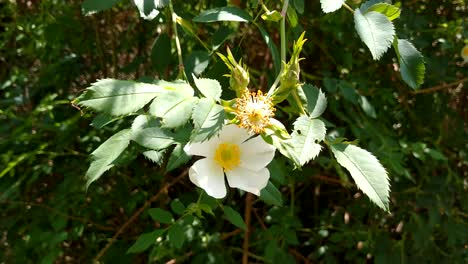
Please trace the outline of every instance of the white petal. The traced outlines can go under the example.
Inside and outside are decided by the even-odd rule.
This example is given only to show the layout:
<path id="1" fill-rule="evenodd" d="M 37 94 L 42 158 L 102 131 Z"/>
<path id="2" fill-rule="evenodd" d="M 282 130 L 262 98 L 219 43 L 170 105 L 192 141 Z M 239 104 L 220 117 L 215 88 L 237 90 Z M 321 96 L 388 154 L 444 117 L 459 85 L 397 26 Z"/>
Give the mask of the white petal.
<path id="1" fill-rule="evenodd" d="M 211 159 L 207 158 L 196 161 L 192 166 L 189 171 L 189 177 L 192 182 L 200 188 L 204 189 L 207 194 L 215 198 L 221 198 L 225 197 L 226 193 L 226 187 L 225 185 L 223 169 Z"/>
<path id="2" fill-rule="evenodd" d="M 256 172 L 242 167 L 238 167 L 234 169 L 226 172 L 227 179 L 230 186 L 252 193 L 256 195 L 260 195 L 260 191 L 267 185 L 269 178 L 270 174 L 268 169 L 264 168 Z"/>
<path id="3" fill-rule="evenodd" d="M 219 141 L 218 137 L 215 136 L 204 142 L 195 142 L 193 143 L 189 142 L 184 148 L 184 150 L 187 154 L 208 157 L 213 157 L 217 148 Z"/>
<path id="4" fill-rule="evenodd" d="M 238 127 L 238 126 L 234 124 L 230 124 L 225 126 L 224 126 L 220 132 L 219 136 L 220 142 L 227 142 L 235 144 L 241 144 L 251 136 L 246 129 Z"/>
<path id="5" fill-rule="evenodd" d="M 261 137 L 262 136 L 257 136 L 257 137 L 250 139 L 242 144 L 240 145 L 241 157 L 241 166 L 249 169 L 254 171 L 258 171 L 261 169 L 266 167 L 272 160 L 275 154 L 275 147 L 265 142 Z"/>

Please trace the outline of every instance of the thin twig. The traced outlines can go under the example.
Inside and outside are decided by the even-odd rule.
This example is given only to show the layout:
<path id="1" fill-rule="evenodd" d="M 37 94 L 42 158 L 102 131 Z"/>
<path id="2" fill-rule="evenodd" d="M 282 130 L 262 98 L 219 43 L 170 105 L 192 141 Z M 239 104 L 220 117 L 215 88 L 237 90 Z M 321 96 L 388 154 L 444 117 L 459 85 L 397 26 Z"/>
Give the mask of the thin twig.
<path id="1" fill-rule="evenodd" d="M 248 264 L 249 251 L 249 241 L 250 229 L 251 229 L 250 225 L 252 206 L 253 196 L 251 193 L 247 193 L 246 196 L 246 204 L 244 218 L 246 224 L 246 228 L 244 236 L 243 247 L 243 254 L 242 263 L 244 264 Z"/>
<path id="2" fill-rule="evenodd" d="M 240 233 L 241 233 L 242 230 L 240 229 L 234 229 L 236 230 L 226 233 L 222 234 L 220 238 L 222 240 L 227 240 L 227 239 Z"/>
<path id="3" fill-rule="evenodd" d="M 449 88 L 468 81 L 468 77 L 467 77 L 460 80 L 447 84 L 443 84 L 439 85 L 429 88 L 419 90 L 411 92 L 414 94 L 419 94 L 435 92 L 441 90 Z"/>
<path id="4" fill-rule="evenodd" d="M 110 247 L 116 240 L 119 235 L 132 223 L 139 217 L 139 215 L 143 213 L 151 204 L 152 203 L 158 199 L 162 194 L 167 192 L 168 188 L 175 184 L 181 180 L 185 177 L 188 171 L 189 170 L 184 170 L 182 173 L 173 180 L 165 185 L 153 196 L 146 201 L 143 206 L 138 209 L 118 230 L 111 239 L 106 245 L 97 255 L 94 260 L 94 262 L 98 262 L 98 261 L 106 252 Z"/>
<path id="5" fill-rule="evenodd" d="M 174 11 L 172 3 L 172 0 L 169 0 L 169 8 L 171 13 L 172 23 L 173 30 L 175 39 L 176 47 L 178 58 L 179 66 L 178 64 L 179 70 L 178 78 L 179 78 L 183 77 L 187 81 L 187 77 L 185 73 L 182 55 L 182 53 L 179 36 L 178 37 L 177 24 L 177 15 Z"/>
<path id="6" fill-rule="evenodd" d="M 28 206 L 33 206 L 42 208 L 47 210 L 58 215 L 60 215 L 68 219 L 78 221 L 85 224 L 94 226 L 98 229 L 105 231 L 112 231 L 116 230 L 112 227 L 102 225 L 94 222 L 86 218 L 76 216 L 72 216 L 60 211 L 56 209 L 43 204 L 33 202 L 17 201 L 11 201 L 5 200 L 7 201 L 1 201 L 0 203 L 11 204 L 22 204 Z"/>

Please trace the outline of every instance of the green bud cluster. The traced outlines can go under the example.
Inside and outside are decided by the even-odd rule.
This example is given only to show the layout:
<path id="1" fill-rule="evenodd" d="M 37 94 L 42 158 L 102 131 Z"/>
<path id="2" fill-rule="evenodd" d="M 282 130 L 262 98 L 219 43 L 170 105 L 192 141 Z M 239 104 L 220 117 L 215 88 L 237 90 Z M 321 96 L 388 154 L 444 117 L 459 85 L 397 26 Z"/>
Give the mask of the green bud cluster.
<path id="1" fill-rule="evenodd" d="M 245 92 L 250 81 L 248 70 L 245 64 L 242 63 L 242 58 L 238 63 L 234 58 L 229 48 L 227 50 L 228 55 L 227 57 L 220 53 L 216 53 L 224 62 L 229 69 L 231 74 L 223 75 L 230 78 L 230 88 L 236 92 L 236 96 L 239 97 Z"/>

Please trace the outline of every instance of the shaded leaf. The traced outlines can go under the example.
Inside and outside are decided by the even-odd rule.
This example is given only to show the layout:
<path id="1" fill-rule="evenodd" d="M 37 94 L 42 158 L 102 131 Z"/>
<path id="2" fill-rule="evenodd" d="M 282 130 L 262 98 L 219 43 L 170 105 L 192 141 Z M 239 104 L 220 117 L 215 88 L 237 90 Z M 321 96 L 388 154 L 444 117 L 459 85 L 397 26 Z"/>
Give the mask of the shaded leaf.
<path id="1" fill-rule="evenodd" d="M 84 0 L 81 6 L 82 6 L 82 11 L 85 15 L 89 15 L 112 8 L 116 3 L 120 1 L 121 0 Z"/>
<path id="2" fill-rule="evenodd" d="M 150 128 L 145 128 L 136 132 L 134 132 L 131 139 L 141 145 L 147 148 L 155 150 L 160 150 L 166 148 L 175 142 L 173 136 L 169 132 L 157 127 L 148 127 Z"/>
<path id="3" fill-rule="evenodd" d="M 232 208 L 228 206 L 224 206 L 224 214 L 227 220 L 230 222 L 234 225 L 242 229 L 242 230 L 246 230 L 246 225 L 240 214 Z"/>
<path id="4" fill-rule="evenodd" d="M 309 114 L 310 118 L 316 118 L 320 116 L 325 110 L 327 106 L 327 100 L 325 95 L 320 89 L 315 86 L 308 84 L 306 84 L 302 86 L 303 91 L 307 101 L 306 109 Z"/>
<path id="5" fill-rule="evenodd" d="M 178 143 L 172 152 L 170 157 L 169 158 L 166 170 L 168 172 L 175 169 L 188 162 L 191 158 L 191 157 L 187 155 L 183 149 L 182 145 L 179 144 Z"/>
<path id="6" fill-rule="evenodd" d="M 424 59 L 421 53 L 414 47 L 412 43 L 404 39 L 396 39 L 396 46 L 394 42 L 394 48 L 397 54 L 400 66 L 401 75 L 403 79 L 411 88 L 415 89 L 419 88 L 424 81 L 425 70 L 425 66 Z"/>
<path id="7" fill-rule="evenodd" d="M 201 98 L 193 111 L 192 117 L 194 125 L 194 129 L 191 137 L 191 141 L 198 142 L 206 140 L 210 138 L 218 132 L 221 128 L 223 126 L 225 114 L 223 107 L 215 103 L 212 99 L 206 98 Z"/>
<path id="8" fill-rule="evenodd" d="M 283 202 L 282 196 L 280 191 L 270 182 L 268 182 L 267 186 L 263 189 L 261 190 L 259 198 L 265 202 L 266 203 L 271 205 L 282 206 Z"/>
<path id="9" fill-rule="evenodd" d="M 160 208 L 151 208 L 147 210 L 149 214 L 154 221 L 157 221 L 164 224 L 169 224 L 173 222 L 173 217 L 171 213 L 167 211 Z"/>
<path id="10" fill-rule="evenodd" d="M 138 238 L 136 242 L 127 250 L 127 254 L 132 253 L 138 253 L 144 251 L 149 248 L 149 247 L 155 243 L 157 238 L 163 235 L 164 231 L 163 229 L 159 229 L 152 232 L 146 233 L 141 234 Z"/>
<path id="11" fill-rule="evenodd" d="M 163 33 L 158 36 L 158 37 L 154 43 L 151 53 L 151 61 L 153 66 L 157 71 L 162 72 L 165 70 L 170 63 L 172 58 L 171 49 L 171 44 L 170 39 L 167 33 Z"/>
<path id="12" fill-rule="evenodd" d="M 181 225 L 177 224 L 173 224 L 168 231 L 168 239 L 172 246 L 178 249 L 180 249 L 182 246 L 185 240 L 185 236 L 184 229 Z"/>

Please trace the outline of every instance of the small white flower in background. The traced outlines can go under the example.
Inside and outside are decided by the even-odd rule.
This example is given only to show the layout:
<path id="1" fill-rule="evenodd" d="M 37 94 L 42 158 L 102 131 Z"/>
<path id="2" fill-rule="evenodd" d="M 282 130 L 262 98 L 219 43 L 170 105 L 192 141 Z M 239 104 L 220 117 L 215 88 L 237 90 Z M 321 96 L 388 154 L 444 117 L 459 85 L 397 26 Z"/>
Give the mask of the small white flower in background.
<path id="1" fill-rule="evenodd" d="M 275 148 L 271 145 L 267 143 L 259 136 L 251 138 L 251 136 L 246 129 L 231 124 L 223 127 L 218 136 L 214 136 L 210 139 L 204 142 L 190 143 L 185 146 L 184 151 L 190 155 L 196 155 L 206 157 L 195 162 L 189 171 L 189 177 L 192 182 L 199 187 L 205 190 L 207 194 L 215 198 L 223 198 L 226 194 L 226 190 L 224 176 L 225 174 L 230 187 L 238 188 L 259 196 L 261 190 L 267 185 L 270 175 L 269 171 L 266 167 L 273 159 L 275 152 Z"/>

